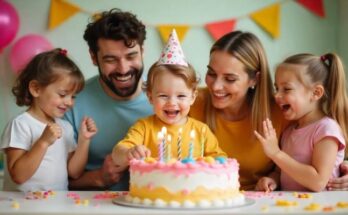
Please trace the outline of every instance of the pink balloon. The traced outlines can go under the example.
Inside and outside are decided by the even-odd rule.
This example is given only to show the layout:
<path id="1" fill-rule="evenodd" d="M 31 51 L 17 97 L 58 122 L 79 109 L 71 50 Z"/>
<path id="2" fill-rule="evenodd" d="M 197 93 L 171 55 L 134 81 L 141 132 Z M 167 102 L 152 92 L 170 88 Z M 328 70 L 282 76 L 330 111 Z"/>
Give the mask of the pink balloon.
<path id="1" fill-rule="evenodd" d="M 20 38 L 20 39 L 16 41 L 10 51 L 9 58 L 12 69 L 15 73 L 19 73 L 29 62 L 34 56 L 42 52 L 44 52 L 52 49 L 53 48 L 49 41 L 47 40 L 43 37 L 39 35 L 31 34 L 30 34 Z"/>
<path id="2" fill-rule="evenodd" d="M 4 0 L 0 0 L 0 50 L 7 46 L 15 37 L 17 33 L 19 26 L 19 17 L 15 9 L 11 4 Z"/>

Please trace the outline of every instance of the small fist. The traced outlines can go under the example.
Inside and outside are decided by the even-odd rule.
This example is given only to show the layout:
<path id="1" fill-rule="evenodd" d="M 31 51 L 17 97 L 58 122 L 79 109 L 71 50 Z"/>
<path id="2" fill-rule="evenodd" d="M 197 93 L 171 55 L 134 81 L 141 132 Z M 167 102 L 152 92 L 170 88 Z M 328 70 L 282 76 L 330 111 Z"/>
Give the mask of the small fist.
<path id="1" fill-rule="evenodd" d="M 81 134 L 84 139 L 89 139 L 94 136 L 97 132 L 97 128 L 95 123 L 93 119 L 89 117 L 84 117 L 81 123 L 80 130 L 80 136 Z"/>
<path id="2" fill-rule="evenodd" d="M 151 154 L 150 150 L 143 145 L 138 145 L 131 148 L 128 150 L 128 154 L 127 156 L 128 160 L 137 159 L 139 160 L 143 158 L 149 157 Z"/>
<path id="3" fill-rule="evenodd" d="M 259 179 L 256 185 L 255 190 L 258 191 L 262 191 L 269 192 L 273 191 L 277 188 L 277 184 L 275 180 L 273 178 L 267 177 L 263 177 Z"/>
<path id="4" fill-rule="evenodd" d="M 47 125 L 44 130 L 40 138 L 42 142 L 43 141 L 49 144 L 50 145 L 51 145 L 58 139 L 62 136 L 62 130 L 59 125 L 55 123 L 50 123 L 52 124 L 47 124 Z"/>

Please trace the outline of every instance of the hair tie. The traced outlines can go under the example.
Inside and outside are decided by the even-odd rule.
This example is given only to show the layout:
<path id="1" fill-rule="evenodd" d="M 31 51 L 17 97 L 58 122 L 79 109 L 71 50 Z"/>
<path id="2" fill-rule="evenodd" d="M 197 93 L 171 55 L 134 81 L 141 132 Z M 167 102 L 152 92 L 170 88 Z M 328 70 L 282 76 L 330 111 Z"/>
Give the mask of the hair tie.
<path id="1" fill-rule="evenodd" d="M 322 55 L 321 54 L 320 59 L 324 64 L 324 65 L 329 66 L 330 66 L 330 64 L 329 60 L 326 55 Z"/>
<path id="2" fill-rule="evenodd" d="M 320 57 L 321 61 L 325 62 L 327 59 L 325 55 L 321 55 Z"/>
<path id="3" fill-rule="evenodd" d="M 67 56 L 67 50 L 66 49 L 62 49 L 58 52 L 62 55 Z"/>

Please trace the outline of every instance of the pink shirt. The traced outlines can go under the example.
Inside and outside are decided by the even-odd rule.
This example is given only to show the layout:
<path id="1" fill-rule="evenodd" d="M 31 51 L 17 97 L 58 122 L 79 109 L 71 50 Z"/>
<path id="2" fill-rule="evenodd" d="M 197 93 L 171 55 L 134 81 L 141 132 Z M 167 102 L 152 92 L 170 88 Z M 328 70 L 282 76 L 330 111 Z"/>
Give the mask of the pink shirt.
<path id="1" fill-rule="evenodd" d="M 281 143 L 282 150 L 296 160 L 302 163 L 307 164 L 311 164 L 314 144 L 318 143 L 322 139 L 326 137 L 331 137 L 336 139 L 339 145 L 334 168 L 331 177 L 335 178 L 339 176 L 339 165 L 343 162 L 344 156 L 345 140 L 340 127 L 336 121 L 328 117 L 324 117 L 324 118 L 303 128 L 296 129 L 294 124 L 292 124 L 287 128 L 285 130 L 282 136 Z M 288 175 L 281 170 L 280 181 L 282 190 L 301 191 L 307 191 L 309 190 L 299 184 L 295 181 Z"/>

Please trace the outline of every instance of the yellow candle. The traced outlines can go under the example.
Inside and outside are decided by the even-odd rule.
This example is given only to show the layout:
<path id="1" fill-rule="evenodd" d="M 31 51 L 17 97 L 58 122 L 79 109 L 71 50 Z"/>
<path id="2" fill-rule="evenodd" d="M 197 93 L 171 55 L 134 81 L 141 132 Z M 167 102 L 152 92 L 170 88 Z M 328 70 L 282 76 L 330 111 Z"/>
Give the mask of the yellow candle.
<path id="1" fill-rule="evenodd" d="M 182 142 L 181 144 L 182 140 L 182 128 L 179 128 L 178 134 L 177 147 L 178 156 L 178 160 L 181 160 L 182 147 L 181 146 Z"/>
<path id="2" fill-rule="evenodd" d="M 204 151 L 205 143 L 205 139 L 206 127 L 203 127 L 201 133 L 201 157 L 204 157 Z"/>

